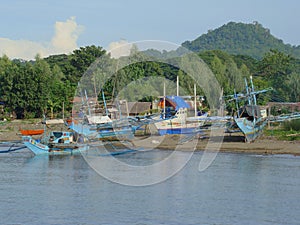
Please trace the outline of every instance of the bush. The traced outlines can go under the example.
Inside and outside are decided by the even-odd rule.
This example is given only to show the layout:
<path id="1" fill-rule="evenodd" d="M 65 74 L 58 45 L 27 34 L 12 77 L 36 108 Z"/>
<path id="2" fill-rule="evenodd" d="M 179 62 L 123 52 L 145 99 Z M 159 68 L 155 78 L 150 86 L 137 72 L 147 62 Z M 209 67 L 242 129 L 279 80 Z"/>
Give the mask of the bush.
<path id="1" fill-rule="evenodd" d="M 300 119 L 296 119 L 298 120 L 286 121 L 283 123 L 283 129 L 286 131 L 292 131 L 290 130 L 296 131 L 300 131 Z"/>
<path id="2" fill-rule="evenodd" d="M 25 112 L 24 115 L 24 119 L 32 119 L 36 117 L 34 116 L 36 116 L 34 112 Z"/>

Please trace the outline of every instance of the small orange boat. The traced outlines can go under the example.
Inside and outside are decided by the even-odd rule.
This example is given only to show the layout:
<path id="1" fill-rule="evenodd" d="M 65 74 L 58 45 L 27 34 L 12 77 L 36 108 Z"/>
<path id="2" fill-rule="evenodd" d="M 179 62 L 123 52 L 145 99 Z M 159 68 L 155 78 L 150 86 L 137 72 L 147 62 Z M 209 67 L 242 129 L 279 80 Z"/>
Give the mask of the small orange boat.
<path id="1" fill-rule="evenodd" d="M 39 135 L 43 134 L 44 132 L 44 130 L 43 129 L 37 130 L 22 130 L 20 129 L 21 134 L 24 136 Z"/>

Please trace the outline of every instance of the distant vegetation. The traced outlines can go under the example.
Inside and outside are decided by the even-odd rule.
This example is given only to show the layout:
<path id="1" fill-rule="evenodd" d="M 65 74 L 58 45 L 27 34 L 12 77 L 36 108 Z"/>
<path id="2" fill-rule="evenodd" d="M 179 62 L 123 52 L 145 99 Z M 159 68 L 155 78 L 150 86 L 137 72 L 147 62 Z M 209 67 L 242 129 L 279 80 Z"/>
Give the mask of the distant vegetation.
<path id="1" fill-rule="evenodd" d="M 259 89 L 270 87 L 274 88 L 273 92 L 259 96 L 259 103 L 264 104 L 270 101 L 289 101 L 293 102 L 300 101 L 300 60 L 296 57 L 286 53 L 288 49 L 295 51 L 299 48 L 286 45 L 270 35 L 271 34 L 258 23 L 250 24 L 230 23 L 191 42 L 185 42 L 185 46 L 193 48 L 214 73 L 218 81 L 224 90 L 224 95 L 233 94 L 234 90 L 241 91 L 244 87 L 244 78 L 254 77 L 255 86 Z M 78 83 L 86 70 L 98 57 L 106 56 L 112 63 L 116 63 L 115 59 L 111 59 L 105 50 L 101 47 L 92 45 L 77 49 L 70 54 L 54 55 L 44 58 L 37 56 L 34 61 L 12 60 L 5 56 L 0 57 L 0 102 L 5 105 L 2 117 L 12 114 L 18 118 L 33 118 L 40 117 L 44 114 L 50 116 L 61 113 L 64 104 L 65 111 L 71 112 L 72 100 Z M 144 77 L 164 77 L 175 82 L 178 75 L 180 79 L 180 85 L 192 96 L 194 82 L 188 75 L 170 65 L 158 62 L 149 61 L 130 65 L 116 72 L 103 87 L 105 94 L 108 98 L 113 98 L 129 83 Z M 149 92 L 149 96 L 138 100 L 147 101 L 154 100 L 149 87 L 143 87 L 136 83 L 136 89 L 143 92 L 145 97 Z M 165 52 L 161 53 L 153 50 L 152 55 L 160 54 L 170 56 L 176 52 Z M 199 95 L 205 94 L 198 86 L 197 91 Z M 206 48 L 200 48 L 197 42 L 202 43 Z M 255 48 L 253 43 L 258 43 Z M 135 95 L 134 90 L 130 95 Z M 244 51 L 246 48 L 249 54 Z M 255 38 L 257 34 L 261 35 Z"/>
<path id="2" fill-rule="evenodd" d="M 230 22 L 214 30 L 208 31 L 208 33 L 204 34 L 192 41 L 186 41 L 181 45 L 188 49 L 196 52 L 216 49 L 224 51 L 230 54 L 241 55 L 247 55 L 257 59 L 263 58 L 266 53 L 271 49 L 276 49 L 281 52 L 300 58 L 300 46 L 292 46 L 289 44 L 284 44 L 282 40 L 276 38 L 271 34 L 269 29 L 264 28 L 262 25 L 255 21 L 253 24 L 248 24 L 240 23 Z"/>

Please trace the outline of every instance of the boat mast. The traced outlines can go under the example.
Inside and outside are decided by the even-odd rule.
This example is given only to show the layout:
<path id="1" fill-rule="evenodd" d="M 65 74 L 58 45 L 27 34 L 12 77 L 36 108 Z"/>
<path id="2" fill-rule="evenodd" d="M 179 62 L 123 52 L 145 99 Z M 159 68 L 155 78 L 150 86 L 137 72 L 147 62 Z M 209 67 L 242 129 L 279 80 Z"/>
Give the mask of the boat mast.
<path id="1" fill-rule="evenodd" d="M 179 76 L 177 76 L 177 96 L 179 96 Z"/>
<path id="2" fill-rule="evenodd" d="M 239 106 L 238 101 L 238 97 L 236 93 L 236 91 L 234 88 L 234 96 L 236 104 L 237 113 L 238 119 L 240 117 Z"/>
<path id="3" fill-rule="evenodd" d="M 196 93 L 196 85 L 194 82 L 194 115 L 196 118 L 197 114 L 197 106 L 196 103 L 197 105 L 196 96 L 197 98 Z"/>
<path id="4" fill-rule="evenodd" d="M 166 117 L 165 113 L 166 115 L 166 108 L 165 110 L 166 102 L 166 88 L 165 83 L 164 81 L 163 92 L 163 119 L 167 118 Z"/>
<path id="5" fill-rule="evenodd" d="M 88 109 L 89 116 L 91 116 L 91 113 L 89 105 L 88 98 L 86 90 L 85 91 L 85 95 Z"/>
<path id="6" fill-rule="evenodd" d="M 101 92 L 102 90 L 102 96 L 104 104 L 106 116 L 108 116 L 108 112 L 106 102 L 104 92 L 102 88 Z"/>
<path id="7" fill-rule="evenodd" d="M 249 105 L 253 104 L 251 102 L 251 96 L 248 95 L 250 95 L 249 91 L 248 82 L 247 84 L 247 80 L 245 77 L 245 82 L 246 90 L 248 101 L 248 105 Z"/>
<path id="8" fill-rule="evenodd" d="M 253 83 L 252 76 L 250 76 L 250 80 L 251 84 L 252 92 L 254 93 L 253 96 L 254 105 L 257 105 L 256 94 L 254 92 L 255 92 Z"/>
<path id="9" fill-rule="evenodd" d="M 254 91 L 254 87 L 253 83 L 252 76 L 250 76 L 251 87 L 251 91 L 253 100 L 255 106 L 257 105 L 256 98 L 256 93 Z M 254 124 L 256 121 L 256 116 L 255 112 L 257 110 L 253 108 L 255 107 L 252 107 L 253 119 Z"/>

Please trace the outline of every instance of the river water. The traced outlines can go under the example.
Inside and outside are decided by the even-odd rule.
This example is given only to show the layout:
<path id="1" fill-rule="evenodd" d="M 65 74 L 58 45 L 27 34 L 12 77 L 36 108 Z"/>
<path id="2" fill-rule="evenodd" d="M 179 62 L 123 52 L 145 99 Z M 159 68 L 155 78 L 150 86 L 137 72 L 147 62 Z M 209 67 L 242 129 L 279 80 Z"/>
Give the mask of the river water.
<path id="1" fill-rule="evenodd" d="M 122 185 L 112 182 L 102 177 L 92 169 L 81 155 L 76 156 L 34 157 L 29 153 L 25 151 L 20 153 L 1 154 L 0 159 L 0 224 L 135 224 L 278 224 L 300 224 L 300 158 L 288 155 L 268 156 L 237 154 L 219 153 L 213 163 L 203 172 L 198 172 L 198 167 L 202 154 L 197 152 L 180 172 L 165 181 L 158 184 L 142 187 L 138 187 Z M 132 153 L 117 157 L 128 162 L 138 160 L 148 163 L 149 159 L 163 158 L 169 154 L 167 151 L 155 151 Z"/>

